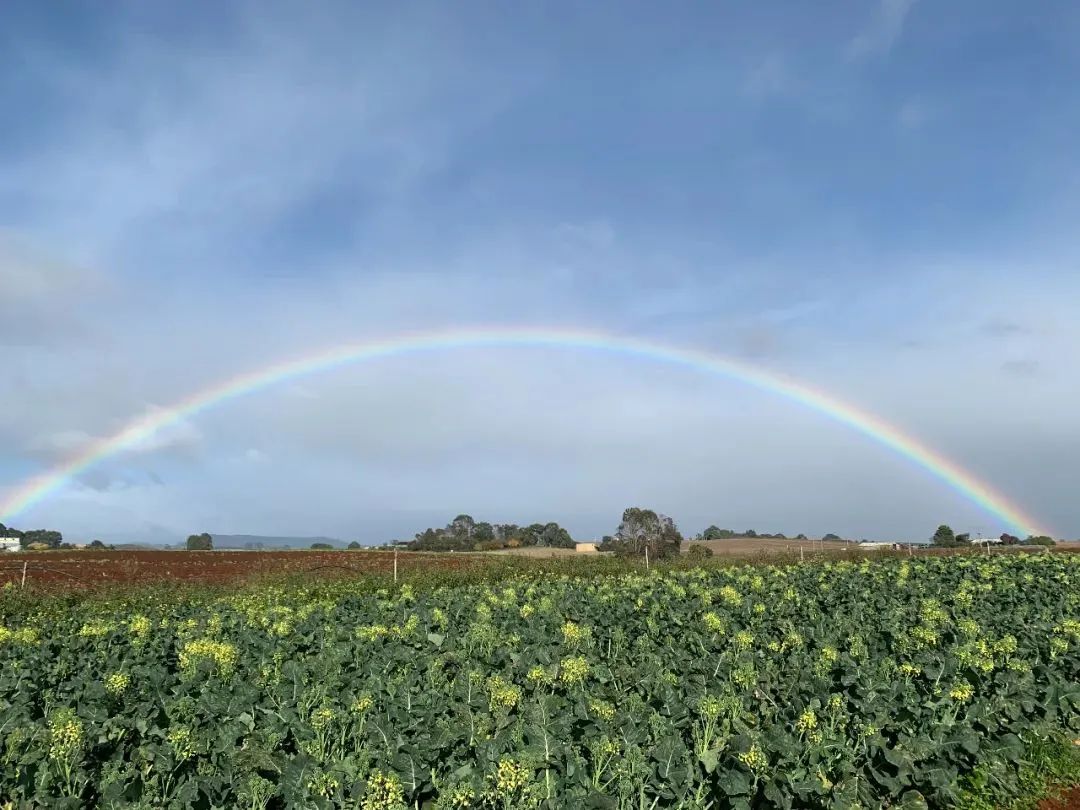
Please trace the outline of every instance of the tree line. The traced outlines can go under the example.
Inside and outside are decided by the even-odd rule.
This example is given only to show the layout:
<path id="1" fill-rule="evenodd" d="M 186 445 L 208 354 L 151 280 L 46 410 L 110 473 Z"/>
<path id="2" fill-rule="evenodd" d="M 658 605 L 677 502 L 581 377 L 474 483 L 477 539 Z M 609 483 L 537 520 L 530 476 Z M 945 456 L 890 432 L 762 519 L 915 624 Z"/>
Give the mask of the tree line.
<path id="1" fill-rule="evenodd" d="M 47 529 L 21 530 L 0 523 L 0 537 L 7 538 L 18 538 L 22 549 L 31 550 L 72 549 L 76 547 L 72 544 L 65 542 L 61 532 Z M 98 540 L 92 540 L 87 547 L 98 549 L 109 549 L 114 548 Z"/>
<path id="2" fill-rule="evenodd" d="M 800 533 L 790 538 L 782 533 L 776 533 L 758 532 L 752 528 L 739 532 L 724 528 L 720 528 L 715 525 L 711 525 L 706 529 L 692 538 L 697 541 L 736 539 L 748 538 L 753 539 L 779 539 L 784 540 L 791 539 L 801 541 L 808 541 L 811 539 L 806 534 Z M 825 541 L 841 541 L 842 539 L 839 535 L 832 533 L 827 533 L 821 539 Z"/>
<path id="3" fill-rule="evenodd" d="M 948 525 L 942 523 L 931 537 L 932 545 L 948 548 L 970 546 L 972 541 L 969 533 L 957 533 Z M 1004 533 L 998 538 L 1003 545 L 1028 545 L 1051 546 L 1057 545 L 1053 539 L 1044 535 L 1029 535 L 1026 539 L 1022 539 L 1017 536 L 1008 533 Z"/>
<path id="4" fill-rule="evenodd" d="M 482 521 L 478 522 L 470 515 L 460 514 L 443 528 L 429 528 L 416 534 L 413 540 L 405 543 L 407 549 L 419 551 L 484 551 L 508 548 L 531 547 L 574 548 L 576 544 L 568 531 L 553 521 L 545 524 L 537 523 L 526 526 L 519 526 L 513 523 L 497 524 Z"/>

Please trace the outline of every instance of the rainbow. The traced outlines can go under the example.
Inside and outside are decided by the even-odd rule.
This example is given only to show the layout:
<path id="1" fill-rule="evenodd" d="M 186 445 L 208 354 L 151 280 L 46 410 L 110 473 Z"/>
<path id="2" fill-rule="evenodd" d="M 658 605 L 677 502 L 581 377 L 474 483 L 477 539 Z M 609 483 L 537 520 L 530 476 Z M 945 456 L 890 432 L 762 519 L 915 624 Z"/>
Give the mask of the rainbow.
<path id="1" fill-rule="evenodd" d="M 1043 533 L 1035 520 L 984 482 L 949 459 L 884 420 L 797 381 L 727 357 L 598 332 L 558 328 L 493 328 L 486 328 L 412 333 L 335 347 L 242 374 L 195 393 L 169 406 L 135 419 L 117 433 L 94 442 L 60 464 L 19 484 L 0 504 L 0 520 L 7 521 L 66 486 L 76 476 L 104 460 L 138 445 L 160 430 L 217 405 L 288 380 L 357 363 L 421 353 L 483 347 L 527 347 L 586 350 L 630 356 L 730 378 L 795 402 L 852 428 L 917 465 L 1022 535 Z"/>

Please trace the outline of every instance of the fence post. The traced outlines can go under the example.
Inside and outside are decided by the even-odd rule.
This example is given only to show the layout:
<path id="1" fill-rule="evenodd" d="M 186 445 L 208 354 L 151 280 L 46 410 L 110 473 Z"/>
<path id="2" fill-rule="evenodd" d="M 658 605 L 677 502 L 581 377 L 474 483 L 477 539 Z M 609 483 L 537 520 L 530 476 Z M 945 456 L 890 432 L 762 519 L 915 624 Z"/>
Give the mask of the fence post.
<path id="1" fill-rule="evenodd" d="M 394 580 L 395 584 L 398 582 L 398 550 L 395 546 L 394 552 L 393 567 Z"/>
<path id="2" fill-rule="evenodd" d="M 24 561 L 22 572 L 21 585 L 21 589 L 25 588 L 26 577 L 27 573 L 27 563 L 28 562 Z"/>
<path id="3" fill-rule="evenodd" d="M 800 552 L 800 562 L 804 562 L 804 549 L 802 545 L 801 544 L 799 548 Z"/>
<path id="4" fill-rule="evenodd" d="M 647 571 L 649 568 L 649 561 L 648 548 L 646 545 L 645 550 L 645 559 Z"/>

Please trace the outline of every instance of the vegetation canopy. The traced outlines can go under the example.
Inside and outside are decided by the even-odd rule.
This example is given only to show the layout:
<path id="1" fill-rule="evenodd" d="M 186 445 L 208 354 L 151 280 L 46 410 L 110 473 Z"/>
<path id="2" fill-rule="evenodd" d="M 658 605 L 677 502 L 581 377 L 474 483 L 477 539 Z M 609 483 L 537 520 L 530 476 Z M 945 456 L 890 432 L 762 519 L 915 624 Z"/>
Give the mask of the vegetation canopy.
<path id="1" fill-rule="evenodd" d="M 613 568 L 613 575 L 559 575 L 556 569 L 440 584 L 388 587 L 367 579 L 197 592 L 133 592 L 102 600 L 24 599 L 11 587 L 0 594 L 0 795 L 17 807 L 557 808 L 946 807 L 976 788 L 999 801 L 1022 790 L 1032 747 L 1080 730 L 1080 555 L 1023 554 L 772 566 Z M 627 512 L 627 535 L 636 525 L 672 531 L 660 517 Z"/>

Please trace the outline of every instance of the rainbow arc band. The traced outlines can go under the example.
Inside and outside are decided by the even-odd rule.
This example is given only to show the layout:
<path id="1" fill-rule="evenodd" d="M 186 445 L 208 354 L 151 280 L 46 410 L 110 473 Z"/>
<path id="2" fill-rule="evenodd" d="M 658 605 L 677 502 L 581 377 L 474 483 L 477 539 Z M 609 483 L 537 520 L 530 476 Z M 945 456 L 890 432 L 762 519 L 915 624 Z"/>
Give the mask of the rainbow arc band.
<path id="1" fill-rule="evenodd" d="M 729 357 L 588 330 L 559 328 L 514 328 L 490 327 L 411 333 L 338 346 L 241 374 L 192 394 L 170 406 L 136 418 L 117 433 L 94 442 L 60 464 L 22 482 L 0 505 L 0 520 L 7 521 L 66 486 L 73 478 L 99 463 L 137 445 L 160 430 L 217 405 L 296 378 L 367 361 L 425 353 L 474 348 L 524 347 L 581 350 L 622 355 L 729 378 L 790 400 L 850 427 L 917 465 L 1022 535 L 1049 534 L 1032 518 L 987 483 L 907 433 L 876 416 L 803 383 Z"/>

